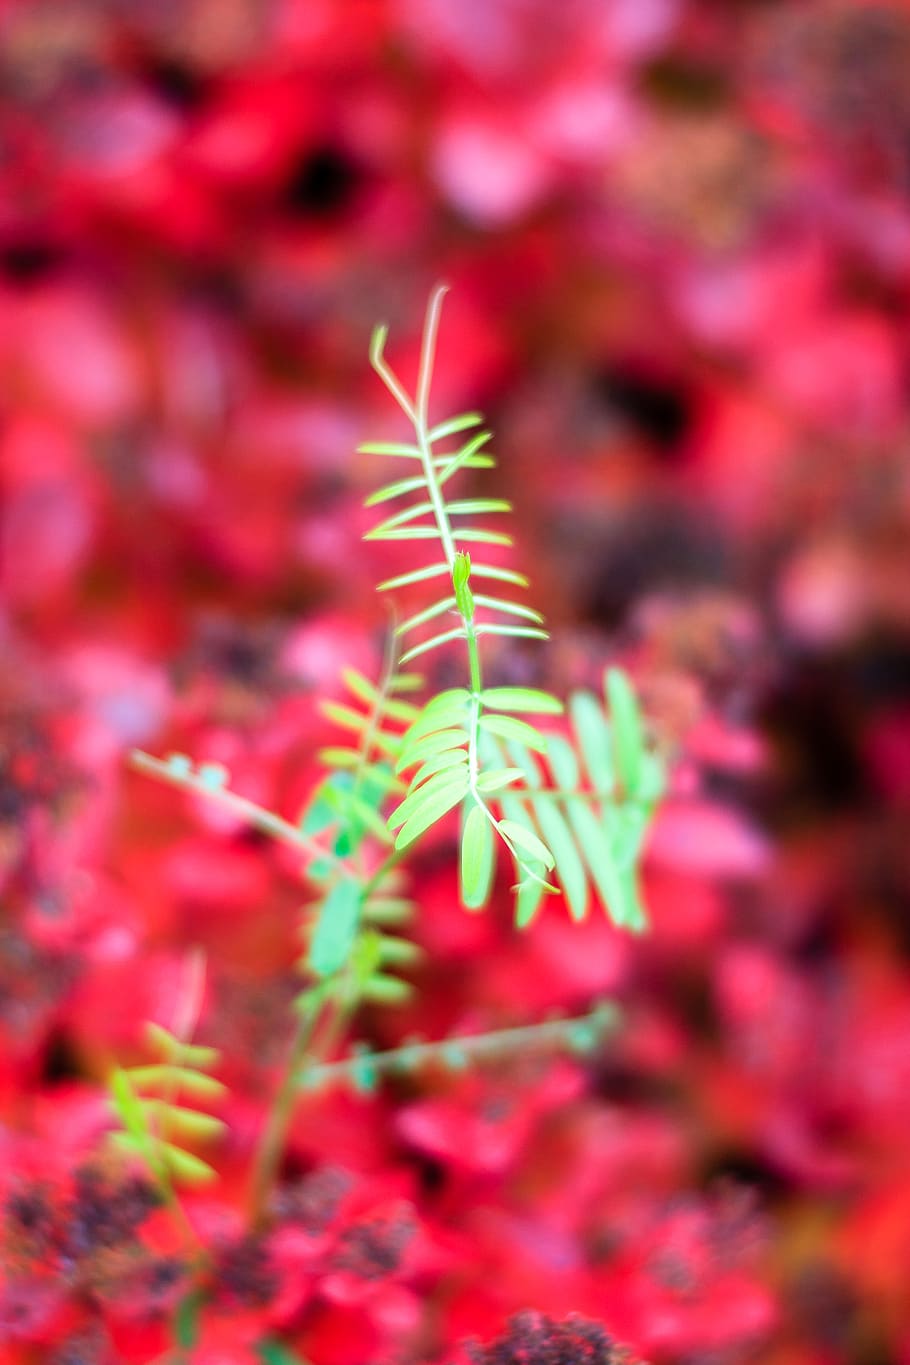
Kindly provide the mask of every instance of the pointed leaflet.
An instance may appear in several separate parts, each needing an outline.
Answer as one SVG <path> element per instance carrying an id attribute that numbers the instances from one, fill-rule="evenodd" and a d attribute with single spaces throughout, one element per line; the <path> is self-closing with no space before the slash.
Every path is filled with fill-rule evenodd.
<path id="1" fill-rule="evenodd" d="M 521 780 L 524 776 L 523 770 L 518 767 L 508 767 L 506 768 L 491 768 L 481 773 L 476 782 L 477 790 L 482 793 L 494 793 Z"/>
<path id="2" fill-rule="evenodd" d="M 623 926 L 625 898 L 619 871 L 610 849 L 607 830 L 597 819 L 587 803 L 582 800 L 572 800 L 568 806 L 568 818 L 584 855 L 603 904 L 613 922 L 619 926 Z"/>
<path id="3" fill-rule="evenodd" d="M 194 1098 L 205 1100 L 211 1100 L 223 1097 L 228 1091 L 224 1083 L 204 1073 L 188 1067 L 177 1067 L 166 1064 L 151 1064 L 151 1065 L 132 1067 L 129 1072 L 132 1083 L 140 1090 L 162 1090 L 175 1083 L 175 1077 L 180 1090 Z"/>
<path id="4" fill-rule="evenodd" d="M 462 765 L 468 765 L 468 755 L 464 748 L 447 750 L 433 756 L 426 761 L 417 771 L 411 780 L 411 789 L 416 789 L 429 778 L 446 769 L 450 769 Z"/>
<path id="5" fill-rule="evenodd" d="M 445 728 L 465 719 L 471 694 L 463 688 L 445 690 L 429 701 L 403 736 L 403 742 L 406 750 L 423 734 Z"/>
<path id="6" fill-rule="evenodd" d="M 551 852 L 543 842 L 525 825 L 517 821 L 505 818 L 499 821 L 499 829 L 521 852 L 534 861 L 542 863 L 545 868 L 552 869 L 555 861 Z"/>
<path id="7" fill-rule="evenodd" d="M 541 794 L 541 776 L 537 765 L 529 752 L 520 744 L 510 742 L 509 753 L 524 771 L 530 791 L 529 798 L 539 829 L 555 860 L 555 872 L 566 897 L 572 918 L 580 922 L 585 916 L 588 904 L 588 881 L 583 862 L 570 829 L 557 803 L 546 793 Z"/>
<path id="8" fill-rule="evenodd" d="M 386 485 L 375 491 L 364 500 L 364 507 L 368 508 L 393 499 L 407 492 L 415 491 L 426 487 L 425 479 L 421 476 L 399 480 Z"/>
<path id="9" fill-rule="evenodd" d="M 492 881 L 495 857 L 493 831 L 488 816 L 480 806 L 474 805 L 468 812 L 462 835 L 460 869 L 461 897 L 466 909 L 477 909 L 484 906 L 488 898 Z"/>
<path id="10" fill-rule="evenodd" d="M 420 803 L 400 830 L 395 842 L 396 849 L 407 847 L 410 843 L 460 802 L 467 792 L 469 784 L 467 772 L 459 768 L 446 784 L 435 787 L 432 796 L 426 798 Z M 426 790 L 427 784 L 419 790 L 423 794 Z"/>
<path id="11" fill-rule="evenodd" d="M 171 1173 L 178 1179 L 187 1184 L 197 1184 L 210 1183 L 217 1179 L 217 1172 L 207 1161 L 170 1143 L 165 1142 L 158 1145 L 161 1156 Z"/>
<path id="12" fill-rule="evenodd" d="M 465 638 L 464 632 L 460 627 L 452 630 L 442 633 L 402 654 L 400 662 L 405 663 L 444 644 L 460 638 Z"/>
<path id="13" fill-rule="evenodd" d="M 626 675 L 620 669 L 612 668 L 606 672 L 606 693 L 613 724 L 616 764 L 625 792 L 631 796 L 638 792 L 641 776 L 643 749 L 642 723 L 636 696 Z"/>
<path id="14" fill-rule="evenodd" d="M 559 700 L 549 694 L 537 689 L 518 687 L 496 687 L 484 689 L 480 694 L 483 705 L 498 711 L 557 715 L 562 713 L 563 705 Z"/>
<path id="15" fill-rule="evenodd" d="M 401 772 L 424 761 L 435 754 L 466 745 L 469 737 L 465 731 L 451 728 L 446 728 L 426 735 L 404 749 L 399 758 L 396 771 Z"/>
<path id="16" fill-rule="evenodd" d="M 613 771 L 610 734 L 602 709 L 594 695 L 585 691 L 578 691 L 570 698 L 569 709 L 581 752 L 594 790 L 603 794 L 611 794 L 613 786 Z"/>
<path id="17" fill-rule="evenodd" d="M 547 752 L 547 740 L 541 733 L 528 723 L 507 715 L 486 715 L 481 717 L 479 724 L 481 729 L 500 738 L 516 742 L 542 753 Z"/>
<path id="18" fill-rule="evenodd" d="M 359 885 L 354 880 L 340 880 L 330 890 L 320 907 L 309 950 L 308 965 L 316 976 L 325 977 L 332 975 L 345 964 L 357 931 L 360 909 L 361 893 Z"/>
<path id="19" fill-rule="evenodd" d="M 389 819 L 389 828 L 395 829 L 409 821 L 423 809 L 428 802 L 435 801 L 438 794 L 453 786 L 462 786 L 462 792 L 466 791 L 470 780 L 465 766 L 452 769 L 445 769 L 432 776 L 420 786 L 411 790 Z"/>
<path id="20" fill-rule="evenodd" d="M 483 421 L 483 415 L 477 412 L 469 412 L 441 422 L 429 431 L 428 438 L 431 444 L 448 436 L 456 434 L 466 429 L 480 425 Z"/>
<path id="21" fill-rule="evenodd" d="M 217 1064 L 220 1054 L 218 1048 L 197 1044 L 187 1043 L 162 1026 L 149 1020 L 145 1025 L 145 1035 L 150 1044 L 166 1059 L 178 1063 L 181 1067 L 187 1065 L 202 1068 L 209 1068 Z"/>

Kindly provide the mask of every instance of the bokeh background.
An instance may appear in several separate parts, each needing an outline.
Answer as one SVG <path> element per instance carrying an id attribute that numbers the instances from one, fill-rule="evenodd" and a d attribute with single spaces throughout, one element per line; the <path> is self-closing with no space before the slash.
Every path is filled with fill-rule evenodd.
<path id="1" fill-rule="evenodd" d="M 375 669 L 386 621 L 372 584 L 389 569 L 381 548 L 362 545 L 364 495 L 383 474 L 354 447 L 396 427 L 366 359 L 372 324 L 390 323 L 392 360 L 412 375 L 427 294 L 439 278 L 449 282 L 437 376 L 438 415 L 478 405 L 495 426 L 499 469 L 486 482 L 515 501 L 519 550 L 555 640 L 490 660 L 500 678 L 569 688 L 619 658 L 637 675 L 657 739 L 676 760 L 674 792 L 652 838 L 645 882 L 654 931 L 644 940 L 622 940 L 598 915 L 577 929 L 552 905 L 524 938 L 509 933 L 507 905 L 481 921 L 457 910 L 449 834 L 440 835 L 419 866 L 423 1002 L 406 1020 L 429 1031 L 512 1022 L 611 993 L 625 1004 L 627 1029 L 586 1073 L 498 1074 L 364 1100 L 327 1100 L 296 1136 L 300 1168 L 340 1157 L 374 1182 L 406 1180 L 434 1252 L 383 1313 L 357 1309 L 377 1360 L 407 1348 L 431 1360 L 467 1334 L 494 1335 L 514 1309 L 584 1310 L 654 1360 L 703 1365 L 906 1365 L 910 1358 L 910 934 L 910 496 L 907 316 L 910 299 L 910 7 L 894 0 L 65 0 L 5 0 L 0 7 L 0 477 L 2 484 L 0 1115 L 7 1166 L 88 1144 L 100 1078 L 149 1017 L 167 1018 L 188 944 L 208 947 L 213 980 L 212 1027 L 239 1093 L 237 1159 L 282 1048 L 291 993 L 296 869 L 245 832 L 127 773 L 131 745 L 226 762 L 240 791 L 293 814 L 314 780 L 313 749 L 327 737 L 313 698 L 337 691 L 340 664 Z M 317 1305 L 302 1340 L 315 1364 L 348 1360 L 339 1312 Z M 385 1043 L 407 1030 L 380 1011 L 360 1031 Z"/>

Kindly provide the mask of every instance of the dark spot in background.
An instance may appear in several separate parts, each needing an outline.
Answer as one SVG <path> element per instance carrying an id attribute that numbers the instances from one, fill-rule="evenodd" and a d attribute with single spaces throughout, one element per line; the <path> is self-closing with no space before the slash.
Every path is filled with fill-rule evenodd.
<path id="1" fill-rule="evenodd" d="M 756 1153 L 732 1148 L 714 1152 L 700 1175 L 700 1183 L 704 1188 L 728 1182 L 760 1193 L 759 1203 L 764 1207 L 770 1201 L 787 1194 L 792 1184 L 779 1169 Z"/>
<path id="2" fill-rule="evenodd" d="M 763 727 L 777 747 L 780 763 L 780 783 L 773 792 L 769 792 L 768 817 L 786 825 L 790 817 L 804 818 L 808 807 L 814 811 L 832 813 L 863 804 L 868 795 L 856 739 L 857 717 L 842 675 L 832 660 L 803 661 L 800 667 L 770 698 L 763 716 Z"/>
<path id="3" fill-rule="evenodd" d="M 66 1036 L 56 1030 L 51 1036 L 46 1047 L 43 1061 L 42 1078 L 43 1083 L 48 1085 L 83 1078 L 82 1068 Z"/>
<path id="4" fill-rule="evenodd" d="M 206 84 L 197 71 L 170 57 L 160 57 L 146 63 L 144 70 L 145 82 L 161 99 L 175 109 L 182 111 L 194 110 L 203 102 L 207 92 Z"/>
<path id="5" fill-rule="evenodd" d="M 645 94 L 652 103 L 669 108 L 703 110 L 716 108 L 728 102 L 731 92 L 730 83 L 726 74 L 714 66 L 698 62 L 679 54 L 668 53 L 658 57 L 646 66 L 641 83 Z"/>
<path id="6" fill-rule="evenodd" d="M 684 387 L 659 376 L 647 374 L 631 367 L 624 366 L 607 370 L 596 380 L 596 395 L 607 408 L 665 458 L 676 452 L 691 426 L 691 400 Z"/>
<path id="7" fill-rule="evenodd" d="M 45 278 L 59 268 L 64 259 L 64 253 L 58 245 L 36 238 L 14 239 L 0 245 L 0 271 L 12 284 L 29 285 Z"/>
<path id="8" fill-rule="evenodd" d="M 579 530 L 577 522 L 555 531 L 568 550 L 573 543 L 584 552 L 585 578 L 578 584 L 581 619 L 612 630 L 624 623 L 630 606 L 644 595 L 663 590 L 682 591 L 725 582 L 727 559 L 721 535 L 709 527 L 686 520 L 678 505 L 654 505 L 634 511 L 613 524 L 605 525 L 596 543 L 592 543 L 590 527 Z"/>
<path id="9" fill-rule="evenodd" d="M 847 676 L 860 704 L 884 704 L 910 702 L 910 642 L 905 638 L 883 636 L 876 640 L 866 642 L 862 651 L 845 665 Z"/>
<path id="10" fill-rule="evenodd" d="M 281 192 L 281 208 L 292 216 L 329 217 L 343 210 L 349 203 L 360 181 L 360 172 L 352 160 L 339 150 L 329 145 L 309 150 L 292 171 Z"/>

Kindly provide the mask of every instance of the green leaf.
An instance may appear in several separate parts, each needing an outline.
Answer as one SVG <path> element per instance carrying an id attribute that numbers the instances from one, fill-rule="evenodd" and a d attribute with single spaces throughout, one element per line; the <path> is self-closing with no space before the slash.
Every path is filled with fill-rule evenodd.
<path id="1" fill-rule="evenodd" d="M 212 1182 L 217 1179 L 217 1171 L 206 1161 L 194 1154 L 187 1152 L 171 1143 L 161 1143 L 159 1147 L 162 1158 L 175 1178 L 188 1184 L 195 1185 Z"/>
<path id="2" fill-rule="evenodd" d="M 395 637 L 400 637 L 426 622 L 455 608 L 457 604 L 455 596 L 449 596 L 414 614 L 395 626 L 393 633 Z"/>
<path id="3" fill-rule="evenodd" d="M 434 512 L 433 504 L 427 500 L 413 505 L 393 515 L 364 534 L 364 540 L 381 539 L 388 538 L 390 532 L 422 516 Z"/>
<path id="4" fill-rule="evenodd" d="M 395 844 L 396 849 L 403 849 L 440 819 L 462 800 L 468 788 L 467 773 L 460 773 L 448 786 L 437 788 L 432 798 L 424 802 L 399 831 Z"/>
<path id="5" fill-rule="evenodd" d="M 407 443 L 391 442 L 367 442 L 357 446 L 357 453 L 370 455 L 393 456 L 420 460 L 422 458 L 420 449 L 416 446 Z"/>
<path id="6" fill-rule="evenodd" d="M 326 717 L 342 728 L 349 729 L 359 733 L 366 727 L 367 719 L 364 714 L 348 706 L 327 700 L 321 700 L 318 707 Z"/>
<path id="7" fill-rule="evenodd" d="M 460 527 L 454 530 L 455 538 L 461 542 L 465 542 L 498 545 L 508 547 L 512 546 L 514 542 L 510 536 L 503 533 L 491 531 L 485 528 L 472 527 Z"/>
<path id="8" fill-rule="evenodd" d="M 547 693 L 537 689 L 521 687 L 496 687 L 483 690 L 480 695 L 482 703 L 486 706 L 498 711 L 543 714 L 562 714 L 563 706 L 559 700 Z"/>
<path id="9" fill-rule="evenodd" d="M 614 923 L 621 924 L 623 918 L 624 890 L 617 866 L 609 849 L 607 833 L 583 800 L 569 802 L 568 816 L 593 878 L 601 899 Z"/>
<path id="10" fill-rule="evenodd" d="M 640 777 L 636 797 L 640 802 L 649 807 L 653 807 L 665 793 L 667 776 L 664 763 L 658 754 L 645 751 L 642 757 Z"/>
<path id="11" fill-rule="evenodd" d="M 569 707 L 572 721 L 593 788 L 602 793 L 611 793 L 613 786 L 613 771 L 610 734 L 601 706 L 592 693 L 579 691 L 570 696 Z"/>
<path id="12" fill-rule="evenodd" d="M 474 498 L 450 501 L 447 505 L 447 513 L 456 515 L 467 514 L 481 514 L 501 512 L 511 512 L 512 504 L 502 499 L 492 499 Z"/>
<path id="13" fill-rule="evenodd" d="M 168 1060 L 206 1070 L 217 1064 L 221 1053 L 217 1048 L 196 1044 L 189 1044 L 177 1038 L 162 1026 L 149 1020 L 145 1025 L 145 1034 L 150 1043 Z"/>
<path id="14" fill-rule="evenodd" d="M 363 991 L 364 998 L 368 1001 L 380 1004 L 392 1005 L 405 1003 L 414 995 L 414 988 L 408 983 L 396 977 L 380 973 L 372 976 Z"/>
<path id="15" fill-rule="evenodd" d="M 460 865 L 461 898 L 466 908 L 471 910 L 483 907 L 488 899 L 492 881 L 495 860 L 493 830 L 487 814 L 480 806 L 473 805 L 467 814 L 462 835 Z"/>
<path id="16" fill-rule="evenodd" d="M 523 770 L 529 789 L 528 797 L 536 821 L 544 840 L 555 857 L 555 872 L 567 900 L 572 918 L 578 921 L 585 917 L 588 901 L 588 883 L 587 874 L 572 833 L 560 809 L 546 791 L 541 790 L 541 775 L 535 760 L 524 746 L 511 742 L 508 751 Z"/>
<path id="17" fill-rule="evenodd" d="M 509 583 L 526 589 L 530 584 L 526 576 L 515 571 L 497 566 L 490 566 L 472 563 L 472 572 L 474 577 L 484 577 Z"/>
<path id="18" fill-rule="evenodd" d="M 515 923 L 517 928 L 524 929 L 531 923 L 539 908 L 545 893 L 545 888 L 539 881 L 527 880 L 522 882 L 518 886 L 515 905 Z"/>
<path id="19" fill-rule="evenodd" d="M 564 892 L 572 918 L 577 921 L 584 919 L 588 908 L 588 881 L 584 865 L 569 827 L 563 815 L 553 802 L 545 798 L 535 802 L 534 812 L 542 834 L 554 856 L 556 874 Z"/>
<path id="20" fill-rule="evenodd" d="M 540 613 L 526 606 L 501 599 L 481 594 L 476 594 L 474 599 L 477 605 L 485 607 L 489 609 L 520 616 L 535 622 L 542 623 L 544 619 Z"/>
<path id="21" fill-rule="evenodd" d="M 536 627 L 523 627 L 510 625 L 488 624 L 483 624 L 476 627 L 477 636 L 487 635 L 525 639 L 537 639 L 546 640 L 550 638 L 549 633 Z"/>
<path id="22" fill-rule="evenodd" d="M 624 904 L 622 918 L 616 921 L 634 933 L 641 933 L 648 928 L 648 918 L 641 899 L 638 881 L 638 869 L 635 864 L 621 870 L 619 874 L 624 893 Z"/>
<path id="23" fill-rule="evenodd" d="M 362 758 L 359 749 L 331 746 L 319 750 L 317 757 L 319 761 L 323 766 L 331 768 L 348 769 L 358 767 Z M 307 819 L 312 808 L 308 806 L 302 816 L 303 821 Z M 317 832 L 312 830 L 304 831 L 312 833 Z"/>
<path id="24" fill-rule="evenodd" d="M 112 1074 L 109 1082 L 113 1100 L 117 1113 L 126 1131 L 135 1141 L 139 1150 L 145 1150 L 150 1144 L 150 1135 L 145 1110 L 131 1083 L 127 1073 L 117 1067 Z"/>
<path id="25" fill-rule="evenodd" d="M 465 749 L 452 749 L 433 756 L 424 763 L 414 775 L 411 781 L 411 787 L 416 788 L 430 777 L 439 772 L 468 763 L 468 755 Z"/>
<path id="26" fill-rule="evenodd" d="M 644 749 L 641 717 L 636 697 L 626 674 L 617 668 L 609 668 L 606 674 L 606 693 L 613 724 L 616 764 L 624 790 L 631 795 L 637 794 L 640 785 L 642 760 Z"/>
<path id="27" fill-rule="evenodd" d="M 486 715 L 481 717 L 479 724 L 482 730 L 503 739 L 514 741 L 542 753 L 547 752 L 547 740 L 536 728 L 523 721 L 507 715 Z"/>
<path id="28" fill-rule="evenodd" d="M 433 637 L 429 640 L 405 652 L 401 657 L 400 662 L 404 663 L 446 643 L 459 639 L 465 638 L 464 630 L 460 627 Z"/>
<path id="29" fill-rule="evenodd" d="M 413 916 L 415 909 L 414 902 L 401 897 L 370 896 L 364 904 L 362 913 L 364 919 L 379 925 L 396 925 L 408 922 Z"/>
<path id="30" fill-rule="evenodd" d="M 348 689 L 356 696 L 369 705 L 373 705 L 380 695 L 379 690 L 374 683 L 357 670 L 351 667 L 342 667 L 341 672 L 341 677 Z"/>
<path id="31" fill-rule="evenodd" d="M 360 887 L 355 881 L 341 880 L 332 887 L 320 908 L 308 955 L 308 964 L 313 973 L 320 977 L 327 977 L 340 970 L 346 961 L 355 937 L 359 920 L 361 896 Z"/>
<path id="32" fill-rule="evenodd" d="M 500 830 L 516 848 L 535 861 L 540 863 L 548 870 L 553 868 L 555 861 L 551 852 L 538 836 L 522 824 L 515 820 L 504 818 L 497 823 Z"/>
<path id="33" fill-rule="evenodd" d="M 350 796 L 347 802 L 347 814 L 362 828 L 375 836 L 380 842 L 391 843 L 385 821 L 376 807 L 367 801 L 355 796 Z"/>
<path id="34" fill-rule="evenodd" d="M 466 767 L 455 770 L 448 769 L 441 771 L 427 780 L 424 784 L 417 788 L 412 787 L 408 795 L 389 818 L 388 827 L 394 829 L 408 821 L 440 792 L 452 787 L 460 787 L 466 791 L 469 784 L 469 777 Z"/>
<path id="35" fill-rule="evenodd" d="M 402 692 L 411 693 L 418 691 L 424 686 L 425 680 L 422 675 L 414 673 L 398 673 L 391 680 L 388 690 L 398 693 Z"/>
<path id="36" fill-rule="evenodd" d="M 363 505 L 368 508 L 393 499 L 405 493 L 427 488 L 426 482 L 422 475 L 410 478 L 403 479 L 388 484 L 375 491 L 366 498 Z"/>
<path id="37" fill-rule="evenodd" d="M 378 951 L 380 964 L 385 967 L 405 968 L 414 965 L 424 956 L 423 951 L 418 945 L 409 940 L 395 936 L 384 934 L 379 937 Z"/>
<path id="38" fill-rule="evenodd" d="M 483 415 L 477 412 L 469 412 L 439 423 L 428 432 L 428 439 L 431 444 L 469 428 L 479 425 L 483 422 Z"/>
<path id="39" fill-rule="evenodd" d="M 227 1094 L 227 1088 L 224 1083 L 200 1071 L 193 1069 L 164 1064 L 130 1067 L 130 1080 L 137 1091 L 162 1090 L 175 1087 L 187 1095 L 200 1099 L 218 1099 Z"/>
<path id="40" fill-rule="evenodd" d="M 557 785 L 567 791 L 575 790 L 578 786 L 580 777 L 578 762 L 573 748 L 563 736 L 551 735 L 548 740 L 547 758 Z"/>
<path id="41" fill-rule="evenodd" d="M 445 728 L 425 735 L 414 743 L 410 743 L 402 750 L 395 770 L 400 772 L 419 764 L 439 753 L 465 746 L 468 740 L 467 734 L 461 729 Z"/>
<path id="42" fill-rule="evenodd" d="M 521 780 L 524 776 L 523 769 L 516 767 L 507 767 L 509 768 L 490 769 L 479 776 L 476 786 L 479 791 L 485 793 L 492 793 Z"/>
<path id="43" fill-rule="evenodd" d="M 209 1140 L 220 1136 L 227 1127 L 223 1120 L 199 1111 L 170 1103 L 164 1099 L 152 1098 L 143 1101 L 143 1105 L 155 1132 L 195 1142 Z"/>
<path id="44" fill-rule="evenodd" d="M 418 541 L 440 539 L 440 533 L 436 524 L 423 526 L 403 526 L 390 529 L 379 528 L 364 535 L 365 540 L 379 539 L 391 541 Z"/>
<path id="45" fill-rule="evenodd" d="M 450 571 L 448 563 L 444 561 L 440 563 L 430 565 L 420 569 L 407 572 L 380 583 L 376 591 L 386 591 L 409 585 L 442 575 L 448 575 Z"/>
<path id="46" fill-rule="evenodd" d="M 492 432 L 485 430 L 478 433 L 456 452 L 436 459 L 434 462 L 440 469 L 438 480 L 441 486 L 460 469 L 466 467 L 489 467 L 496 463 L 488 453 L 481 455 L 477 453 L 490 438 Z"/>
<path id="47" fill-rule="evenodd" d="M 459 723 L 465 720 L 470 699 L 470 694 L 465 688 L 447 689 L 429 701 L 402 737 L 406 749 L 411 746 L 416 739 L 426 733 L 448 727 L 454 723 Z"/>

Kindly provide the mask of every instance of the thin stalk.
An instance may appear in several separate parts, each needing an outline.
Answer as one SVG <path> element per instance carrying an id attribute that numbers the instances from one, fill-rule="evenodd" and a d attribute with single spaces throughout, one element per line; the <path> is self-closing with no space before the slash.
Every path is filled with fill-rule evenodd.
<path id="1" fill-rule="evenodd" d="M 345 861 L 317 841 L 304 834 L 300 828 L 272 812 L 226 788 L 207 787 L 195 774 L 175 771 L 167 761 L 160 760 L 142 751 L 134 750 L 130 756 L 131 765 L 139 771 L 152 776 L 183 791 L 189 791 L 226 808 L 260 831 L 279 841 L 309 853 L 313 858 L 330 861 L 342 868 L 348 867 Z"/>
<path id="2" fill-rule="evenodd" d="M 414 1069 L 428 1062 L 445 1059 L 447 1051 L 461 1053 L 465 1058 L 502 1055 L 509 1052 L 522 1051 L 548 1044 L 572 1048 L 574 1034 L 583 1052 L 618 1027 L 621 1015 L 617 1007 L 605 1001 L 584 1015 L 545 1021 L 541 1023 L 500 1029 L 477 1035 L 457 1036 L 435 1042 L 414 1042 L 386 1051 L 362 1053 L 333 1062 L 316 1064 L 307 1069 L 300 1082 L 305 1087 L 310 1083 L 317 1085 L 351 1076 L 365 1061 L 378 1073 Z"/>
<path id="3" fill-rule="evenodd" d="M 249 1219 L 252 1228 L 257 1229 L 263 1224 L 267 1211 L 267 1200 L 276 1178 L 297 1098 L 295 1081 L 302 1069 L 319 1022 L 322 1005 L 319 1001 L 299 1019 L 291 1046 L 283 1078 L 270 1113 L 254 1163 L 250 1192 Z"/>

